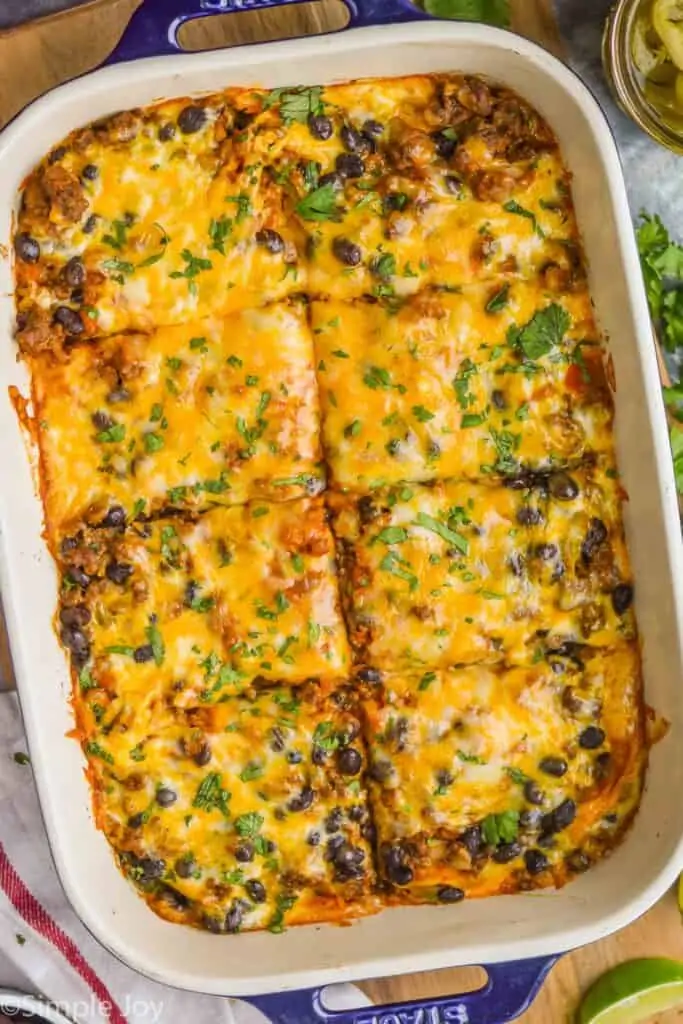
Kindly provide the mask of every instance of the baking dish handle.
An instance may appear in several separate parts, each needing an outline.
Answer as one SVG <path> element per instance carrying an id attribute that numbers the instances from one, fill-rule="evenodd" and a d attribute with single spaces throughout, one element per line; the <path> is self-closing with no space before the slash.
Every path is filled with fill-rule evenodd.
<path id="1" fill-rule="evenodd" d="M 304 2 L 306 0 L 145 0 L 132 16 L 118 45 L 104 62 L 104 66 L 147 57 L 168 55 L 183 52 L 177 38 L 178 31 L 185 22 L 214 15 L 267 9 Z M 417 7 L 413 0 L 343 0 L 350 13 L 349 28 L 429 19 L 429 15 Z"/>
<path id="2" fill-rule="evenodd" d="M 551 968 L 557 960 L 557 955 L 485 967 L 489 978 L 483 989 L 460 996 L 454 996 L 341 1012 L 327 1011 L 323 1005 L 321 988 L 252 998 L 246 1000 L 260 1010 L 272 1024 L 448 1024 L 507 1024 L 520 1016 L 533 1002 Z"/>

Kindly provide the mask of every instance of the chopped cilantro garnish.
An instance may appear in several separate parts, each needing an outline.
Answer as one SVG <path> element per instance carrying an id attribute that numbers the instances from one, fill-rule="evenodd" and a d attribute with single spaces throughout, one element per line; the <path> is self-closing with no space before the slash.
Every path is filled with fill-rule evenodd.
<path id="1" fill-rule="evenodd" d="M 209 226 L 209 235 L 211 239 L 211 243 L 208 249 L 217 251 L 225 256 L 225 242 L 231 233 L 233 225 L 233 221 L 224 215 L 217 219 L 211 218 Z"/>
<path id="2" fill-rule="evenodd" d="M 417 515 L 416 524 L 436 534 L 449 544 L 456 548 L 461 554 L 466 555 L 469 549 L 469 543 L 466 537 L 455 531 L 445 524 L 425 513 L 421 512 Z"/>
<path id="3" fill-rule="evenodd" d="M 279 105 L 280 115 L 284 123 L 288 125 L 294 122 L 305 123 L 310 115 L 319 115 L 324 113 L 323 94 L 322 87 L 318 86 L 297 88 L 283 87 L 273 89 L 264 100 L 264 108 L 268 109 L 275 105 Z"/>
<path id="4" fill-rule="evenodd" d="M 512 326 L 508 333 L 508 342 L 514 347 L 519 349 L 526 359 L 534 361 L 550 353 L 552 349 L 561 344 L 571 323 L 571 318 L 565 309 L 557 303 L 553 303 L 544 309 L 537 312 L 525 326 L 521 327 Z"/>
<path id="5" fill-rule="evenodd" d="M 496 846 L 502 843 L 511 843 L 517 838 L 519 826 L 519 812 L 511 810 L 488 815 L 482 821 L 482 832 L 485 840 L 489 845 Z"/>
<path id="6" fill-rule="evenodd" d="M 229 816 L 228 804 L 231 797 L 231 793 L 222 787 L 222 775 L 218 772 L 210 772 L 203 780 L 199 786 L 193 801 L 193 807 L 207 811 L 218 810 L 227 817 Z"/>
<path id="7" fill-rule="evenodd" d="M 341 212 L 337 205 L 337 194 L 333 184 L 326 184 L 309 193 L 296 204 L 296 212 L 306 221 L 323 221 L 327 220 L 338 221 L 341 217 Z"/>
<path id="8" fill-rule="evenodd" d="M 151 617 L 149 624 L 145 629 L 145 635 L 148 642 L 152 648 L 155 662 L 158 667 L 163 663 L 165 656 L 165 646 L 163 638 L 154 617 Z"/>
<path id="9" fill-rule="evenodd" d="M 237 817 L 234 823 L 235 829 L 240 836 L 244 838 L 253 838 L 258 835 L 264 823 L 264 819 L 262 815 L 256 812 L 248 812 Z"/>
<path id="10" fill-rule="evenodd" d="M 122 424 L 115 424 L 110 427 L 97 433 L 95 436 L 95 440 L 100 443 L 116 443 L 120 442 L 125 438 L 126 432 L 126 427 Z"/>
<path id="11" fill-rule="evenodd" d="M 212 269 L 213 265 L 210 259 L 195 256 L 187 249 L 183 249 L 180 254 L 185 264 L 185 268 L 181 271 L 175 271 L 171 272 L 170 277 L 174 279 L 186 278 L 188 282 L 188 290 L 193 295 L 197 295 L 197 287 L 195 279 L 201 272 Z"/>

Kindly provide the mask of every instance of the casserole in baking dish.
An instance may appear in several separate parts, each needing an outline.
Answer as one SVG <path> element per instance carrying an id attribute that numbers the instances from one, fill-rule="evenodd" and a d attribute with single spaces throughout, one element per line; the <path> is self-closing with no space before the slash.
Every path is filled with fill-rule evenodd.
<path id="1" fill-rule="evenodd" d="M 311 943 L 309 929 L 292 929 L 284 940 L 265 932 L 225 939 L 235 960 L 228 970 L 212 936 L 178 929 L 150 915 L 112 870 L 105 846 L 87 823 L 87 790 L 79 778 L 79 757 L 60 739 L 57 769 L 33 755 L 57 859 L 77 910 L 107 944 L 153 976 L 215 992 L 242 993 L 478 959 L 497 959 L 565 948 L 625 922 L 659 893 L 676 872 L 680 825 L 675 808 L 665 808 L 648 789 L 634 829 L 613 857 L 561 892 L 464 903 L 455 911 L 431 906 L 396 909 L 358 922 L 352 929 L 321 928 Z M 572 77 L 534 47 L 516 39 L 514 51 L 505 49 L 507 36 L 477 27 L 424 25 L 377 34 L 362 31 L 343 38 L 282 44 L 270 50 L 297 60 L 298 79 L 311 87 L 326 78 L 358 78 L 371 47 L 377 75 L 409 71 L 421 74 L 453 68 L 491 74 L 533 102 L 556 130 L 575 176 L 574 191 L 591 270 L 592 287 L 601 326 L 621 343 L 612 350 L 618 387 L 617 422 L 620 467 L 630 499 L 626 517 L 639 593 L 639 625 L 644 640 L 646 696 L 677 726 L 679 707 L 675 687 L 680 659 L 674 564 L 679 560 L 672 516 L 673 496 L 660 408 L 644 384 L 656 382 L 655 358 L 646 346 L 646 319 L 618 170 L 610 143 L 600 136 L 601 117 Z M 36 588 L 37 578 L 53 579 L 39 539 L 41 517 L 33 499 L 18 432 L 8 411 L 3 443 L 8 465 L 26 488 L 21 508 L 3 498 L 4 534 L 34 530 L 32 543 L 5 544 L 5 566 L 11 565 L 10 626 L 32 747 L 55 742 L 55 728 L 70 721 L 64 708 L 65 678 L 62 656 L 48 634 L 55 593 L 33 599 L 33 616 L 23 616 L 20 630 L 16 611 Z M 177 58 L 167 66 L 197 68 L 193 86 L 206 91 L 227 79 L 251 86 L 266 77 L 269 88 L 291 83 L 285 68 L 264 70 L 263 49 L 230 55 Z M 177 92 L 172 73 L 162 86 L 162 62 L 141 63 L 134 90 L 122 77 L 116 105 L 93 89 L 101 115 Z M 7 174 L 13 190 L 38 159 L 84 118 L 72 86 L 65 90 L 61 121 L 53 108 L 51 134 L 43 133 L 41 146 L 24 144 L 19 177 Z M 25 660 L 40 647 L 45 685 L 40 701 L 25 682 Z M 414 515 L 425 517 L 412 543 L 418 559 L 423 537 L 444 540 L 424 523 L 440 522 L 430 488 L 430 510 L 421 504 Z M 88 857 L 75 874 L 67 836 L 88 836 Z M 141 637 L 122 638 L 124 645 L 159 647 L 148 618 Z M 491 670 L 468 669 L 467 685 L 492 687 Z M 435 702 L 450 680 L 438 678 L 418 693 Z M 648 524 L 647 554 L 632 526 L 633 517 Z M 653 780 L 659 778 L 666 739 L 653 758 Z M 25 383 L 21 371 L 6 363 L 8 383 Z M 386 703 L 399 705 L 405 694 L 398 688 L 386 694 Z M 458 537 L 467 524 L 443 521 L 441 525 Z M 357 599 L 350 587 L 344 599 L 355 616 Z M 498 832 L 493 847 L 505 846 L 505 823 Z M 322 45 L 329 69 L 326 74 L 316 54 Z M 451 923 L 456 912 L 461 930 L 455 943 Z M 590 211 L 600 208 L 602 219 L 599 232 Z M 99 73 L 103 83 L 116 76 L 113 69 Z M 54 800 L 60 789 L 79 798 Z M 16 127 L 3 140 L 6 147 L 18 136 Z M 426 422 L 421 412 L 415 430 L 419 437 Z M 519 227 L 531 219 L 514 213 Z M 387 520 L 381 528 L 407 528 Z M 358 636 L 357 653 L 370 638 Z M 614 608 L 605 607 L 606 627 Z M 37 105 L 24 120 L 41 114 Z M 415 874 L 413 864 L 396 859 Z M 391 568 L 403 568 L 391 555 Z M 486 616 L 479 631 L 486 638 Z M 474 646 L 483 640 L 473 631 Z M 669 780 L 679 769 L 669 766 Z"/>
<path id="2" fill-rule="evenodd" d="M 238 90 L 117 114 L 81 129 L 55 146 L 25 182 L 15 238 L 19 345 L 30 366 L 48 534 L 61 571 L 60 638 L 72 657 L 76 717 L 94 791 L 96 814 L 124 870 L 160 915 L 221 933 L 358 916 L 404 900 L 455 904 L 466 897 L 558 885 L 589 868 L 621 837 L 638 804 L 645 758 L 639 659 L 614 453 L 607 358 L 594 323 L 567 175 L 552 131 L 524 100 L 495 82 L 467 75 L 423 76 L 271 90 Z M 210 197 L 197 211 L 194 188 Z"/>

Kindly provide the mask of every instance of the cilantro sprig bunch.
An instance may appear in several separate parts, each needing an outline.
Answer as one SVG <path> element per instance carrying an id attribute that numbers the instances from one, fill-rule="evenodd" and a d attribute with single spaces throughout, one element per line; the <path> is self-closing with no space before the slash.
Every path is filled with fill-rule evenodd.
<path id="1" fill-rule="evenodd" d="M 671 240 L 669 233 L 659 217 L 642 212 L 636 234 L 650 311 L 663 347 L 672 354 L 683 354 L 683 246 Z M 683 381 L 671 387 L 664 387 L 664 398 L 668 408 L 671 422 L 670 435 L 676 483 L 679 494 L 683 495 Z"/>
<path id="2" fill-rule="evenodd" d="M 471 21 L 483 22 L 502 27 L 510 27 L 510 5 L 509 0 L 422 0 L 421 5 L 427 13 L 435 17 Z"/>

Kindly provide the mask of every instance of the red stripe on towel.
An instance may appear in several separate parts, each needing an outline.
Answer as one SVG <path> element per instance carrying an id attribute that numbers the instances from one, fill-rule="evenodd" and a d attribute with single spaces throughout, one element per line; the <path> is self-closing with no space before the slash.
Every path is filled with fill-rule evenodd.
<path id="1" fill-rule="evenodd" d="M 127 1024 L 126 1019 L 103 982 L 87 962 L 76 945 L 59 926 L 29 890 L 9 860 L 1 842 L 0 845 L 0 887 L 14 907 L 28 925 L 51 943 L 61 954 L 89 987 L 100 1004 L 103 1014 L 111 1024 Z"/>

